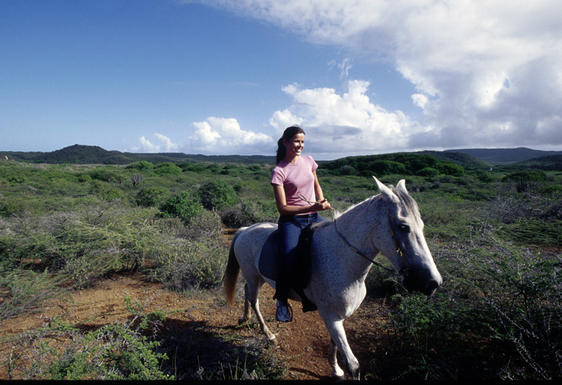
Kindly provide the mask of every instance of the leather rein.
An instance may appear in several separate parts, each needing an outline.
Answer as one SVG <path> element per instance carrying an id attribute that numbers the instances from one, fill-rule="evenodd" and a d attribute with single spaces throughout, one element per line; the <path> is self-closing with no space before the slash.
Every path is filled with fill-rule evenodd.
<path id="1" fill-rule="evenodd" d="M 349 242 L 343 233 L 340 232 L 336 225 L 337 218 L 334 216 L 333 222 L 335 230 L 339 237 L 343 240 L 345 244 L 357 254 L 367 260 L 371 263 L 389 272 L 393 272 L 396 270 L 388 268 L 380 263 L 375 261 L 374 259 L 368 256 Z M 387 218 L 389 223 L 389 227 L 391 231 L 391 235 L 395 245 L 395 250 L 402 260 L 404 264 L 404 266 L 399 272 L 400 275 L 404 275 L 402 274 L 411 268 L 410 267 L 405 255 L 396 238 L 394 230 L 390 222 L 390 218 L 387 213 Z M 298 196 L 305 201 L 311 204 L 315 203 L 307 199 L 301 194 Z"/>
<path id="2" fill-rule="evenodd" d="M 371 263 L 380 267 L 389 272 L 394 272 L 394 269 L 387 268 L 387 267 L 376 261 L 354 246 L 349 242 L 345 236 L 338 228 L 336 224 L 337 220 L 334 216 L 333 224 L 337 234 L 343 240 L 346 245 L 358 255 L 369 261 Z M 395 245 L 395 249 L 396 253 L 400 256 L 405 266 L 398 272 L 402 275 L 406 271 L 410 269 L 409 264 L 402 249 L 399 244 L 396 238 L 394 230 L 390 222 L 389 216 L 387 214 L 387 218 L 389 223 L 389 227 L 391 231 L 391 235 Z"/>

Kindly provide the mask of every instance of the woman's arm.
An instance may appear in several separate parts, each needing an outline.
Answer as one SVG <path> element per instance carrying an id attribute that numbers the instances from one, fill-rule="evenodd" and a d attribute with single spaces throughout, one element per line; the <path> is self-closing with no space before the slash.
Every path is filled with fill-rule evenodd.
<path id="1" fill-rule="evenodd" d="M 323 210 L 332 209 L 329 203 L 326 199 L 322 198 L 322 200 L 316 202 L 310 205 L 304 206 L 293 206 L 287 205 L 286 197 L 284 189 L 282 185 L 272 184 L 277 208 L 281 216 L 293 215 L 305 213 L 313 211 L 319 211 Z M 318 198 L 318 192 L 317 195 Z"/>
<path id="2" fill-rule="evenodd" d="M 316 171 L 313 171 L 314 181 L 314 186 L 316 198 L 318 202 L 320 202 L 324 200 L 323 192 L 321 187 L 317 176 Z"/>
<path id="3" fill-rule="evenodd" d="M 320 205 L 317 211 L 324 210 L 332 209 L 331 205 L 326 198 L 324 198 L 322 189 L 319 182 L 316 172 L 317 171 L 313 171 L 314 181 L 314 186 L 316 197 L 317 200 L 316 205 Z"/>

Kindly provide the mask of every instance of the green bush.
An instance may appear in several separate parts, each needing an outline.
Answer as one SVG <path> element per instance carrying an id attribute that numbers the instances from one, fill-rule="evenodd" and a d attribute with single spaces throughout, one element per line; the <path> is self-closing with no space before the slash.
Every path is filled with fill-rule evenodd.
<path id="1" fill-rule="evenodd" d="M 366 163 L 366 169 L 361 170 L 361 175 L 367 176 L 376 175 L 401 174 L 406 174 L 407 172 L 405 167 L 402 163 L 394 161 L 388 160 L 377 160 Z"/>
<path id="2" fill-rule="evenodd" d="M 221 284 L 224 271 L 226 265 L 227 247 L 221 242 L 220 238 L 213 238 L 204 240 L 188 242 L 179 250 L 168 253 L 160 253 L 156 258 L 157 266 L 153 274 L 155 279 L 164 283 L 166 287 L 173 290 L 180 291 L 195 289 L 205 289 L 216 288 Z"/>
<path id="3" fill-rule="evenodd" d="M 164 312 L 145 313 L 139 303 L 133 304 L 128 296 L 125 300 L 128 309 L 132 314 L 132 320 L 122 323 L 109 324 L 83 334 L 76 328 L 57 320 L 40 330 L 34 337 L 37 342 L 36 356 L 29 370 L 28 379 L 71 380 L 173 380 L 174 376 L 163 373 L 162 366 L 168 359 L 167 353 L 158 352 L 161 343 L 155 339 L 155 334 L 165 318 Z M 56 344 L 49 343 L 49 340 L 66 341 L 62 347 L 60 341 Z"/>
<path id="4" fill-rule="evenodd" d="M 106 168 L 97 168 L 89 172 L 89 174 L 92 179 L 110 183 L 117 183 L 119 184 L 123 182 L 123 176 L 119 173 L 117 171 Z"/>
<path id="5" fill-rule="evenodd" d="M 197 195 L 187 191 L 184 191 L 171 197 L 160 206 L 160 210 L 163 217 L 177 217 L 181 219 L 186 223 L 191 222 L 196 217 L 202 214 L 204 209 Z"/>
<path id="6" fill-rule="evenodd" d="M 416 175 L 422 176 L 429 177 L 437 176 L 439 174 L 439 170 L 436 169 L 431 167 L 426 167 L 416 172 Z"/>
<path id="7" fill-rule="evenodd" d="M 503 181 L 526 182 L 543 182 L 547 180 L 547 176 L 545 172 L 540 170 L 522 170 L 524 171 L 519 171 L 511 173 L 505 176 L 502 180 Z"/>
<path id="8" fill-rule="evenodd" d="M 159 206 L 163 201 L 168 193 L 167 189 L 156 187 L 150 187 L 141 189 L 137 194 L 135 200 L 137 205 L 145 207 L 155 206 Z"/>
<path id="9" fill-rule="evenodd" d="M 182 173 L 182 169 L 175 164 L 171 162 L 165 162 L 158 164 L 155 169 L 155 173 L 159 175 L 179 175 Z"/>
<path id="10" fill-rule="evenodd" d="M 455 163 L 449 162 L 440 162 L 437 167 L 440 173 L 448 175 L 457 176 L 463 176 L 465 171 L 463 167 Z"/>
<path id="11" fill-rule="evenodd" d="M 125 167 L 128 169 L 132 169 L 141 171 L 148 170 L 152 170 L 154 167 L 153 163 L 152 163 L 148 161 L 139 161 L 130 164 Z"/>
<path id="12" fill-rule="evenodd" d="M 205 163 L 197 162 L 183 162 L 178 164 L 179 167 L 184 171 L 190 171 L 194 172 L 199 173 L 207 169 L 207 165 Z"/>
<path id="13" fill-rule="evenodd" d="M 252 201 L 240 202 L 233 206 L 223 209 L 221 217 L 223 223 L 227 226 L 234 228 L 238 228 L 244 226 L 248 226 L 255 223 L 269 221 L 274 221 L 275 219 L 267 215 L 264 208 L 259 203 Z"/>
<path id="14" fill-rule="evenodd" d="M 220 210 L 228 206 L 233 205 L 239 200 L 236 192 L 232 186 L 221 180 L 204 183 L 199 189 L 199 194 L 201 198 L 201 202 L 206 209 L 211 210 L 215 209 Z"/>

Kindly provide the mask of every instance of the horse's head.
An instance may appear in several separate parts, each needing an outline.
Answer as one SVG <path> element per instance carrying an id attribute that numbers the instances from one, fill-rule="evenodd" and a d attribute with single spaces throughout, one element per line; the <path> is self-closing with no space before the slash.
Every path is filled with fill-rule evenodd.
<path id="1" fill-rule="evenodd" d="M 402 283 L 408 291 L 419 291 L 429 296 L 442 284 L 442 278 L 436 266 L 423 234 L 424 223 L 421 218 L 417 204 L 406 189 L 404 179 L 400 180 L 395 188 L 389 188 L 374 177 L 385 203 L 387 220 L 382 220 L 381 225 L 387 226 L 387 234 L 384 238 L 383 244 L 377 245 L 379 249 L 389 260 L 402 277 Z"/>

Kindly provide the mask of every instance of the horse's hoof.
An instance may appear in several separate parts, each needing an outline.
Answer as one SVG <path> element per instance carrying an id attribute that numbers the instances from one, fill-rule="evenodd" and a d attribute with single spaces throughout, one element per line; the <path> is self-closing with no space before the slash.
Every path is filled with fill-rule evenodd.
<path id="1" fill-rule="evenodd" d="M 248 322 L 250 320 L 246 318 L 240 318 L 238 321 L 238 325 L 242 325 Z"/>
<path id="2" fill-rule="evenodd" d="M 273 336 L 267 336 L 267 341 L 271 344 L 275 346 L 279 345 L 278 344 L 277 339 L 275 335 L 271 335 Z"/>

